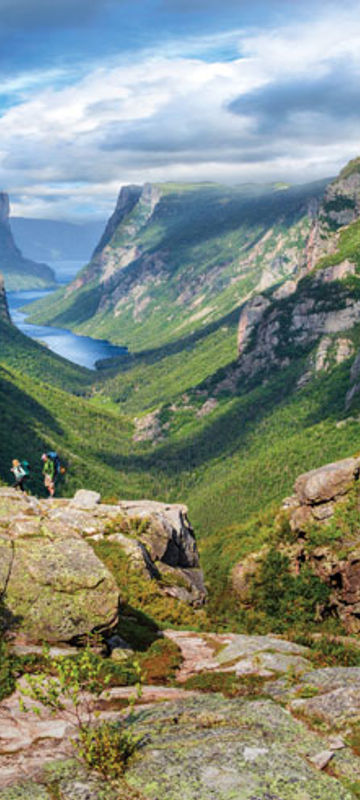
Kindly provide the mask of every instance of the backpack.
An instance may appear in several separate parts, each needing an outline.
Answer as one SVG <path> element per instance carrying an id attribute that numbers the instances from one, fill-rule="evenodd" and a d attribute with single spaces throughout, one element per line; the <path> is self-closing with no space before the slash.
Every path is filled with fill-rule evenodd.
<path id="1" fill-rule="evenodd" d="M 26 476 L 29 476 L 30 472 L 30 465 L 28 461 L 24 460 L 22 461 L 21 462 L 21 466 L 24 472 L 25 477 Z"/>
<path id="2" fill-rule="evenodd" d="M 58 477 L 61 471 L 61 464 L 60 459 L 56 451 L 49 451 L 47 454 L 48 458 L 53 462 L 54 466 L 54 478 Z"/>

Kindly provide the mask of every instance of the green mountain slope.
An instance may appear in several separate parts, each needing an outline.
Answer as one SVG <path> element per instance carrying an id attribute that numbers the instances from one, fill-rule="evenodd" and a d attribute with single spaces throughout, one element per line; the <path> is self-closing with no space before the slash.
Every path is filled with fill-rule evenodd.
<path id="1" fill-rule="evenodd" d="M 132 351 L 161 345 L 188 336 L 228 314 L 254 291 L 281 281 L 288 275 L 302 268 L 307 262 L 306 246 L 313 226 L 314 216 L 326 182 L 320 182 L 309 186 L 281 188 L 274 186 L 258 186 L 225 187 L 214 184 L 166 184 L 125 187 L 120 193 L 116 209 L 90 263 L 69 287 L 53 295 L 49 302 L 36 304 L 32 316 L 33 321 L 45 321 L 127 345 Z"/>

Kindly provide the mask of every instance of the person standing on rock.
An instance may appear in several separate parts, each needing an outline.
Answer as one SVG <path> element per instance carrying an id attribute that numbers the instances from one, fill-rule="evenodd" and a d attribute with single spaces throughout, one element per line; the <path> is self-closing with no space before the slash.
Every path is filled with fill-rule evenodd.
<path id="1" fill-rule="evenodd" d="M 28 466 L 26 461 L 22 463 L 17 459 L 12 459 L 12 466 L 10 471 L 13 473 L 15 479 L 14 486 L 17 490 L 19 487 L 21 491 L 25 491 L 24 483 L 27 478 L 29 474 Z"/>
<path id="2" fill-rule="evenodd" d="M 42 472 L 44 479 L 44 485 L 48 492 L 50 497 L 53 497 L 55 493 L 55 466 L 54 462 L 47 454 L 43 453 L 41 457 L 43 464 L 43 468 Z"/>

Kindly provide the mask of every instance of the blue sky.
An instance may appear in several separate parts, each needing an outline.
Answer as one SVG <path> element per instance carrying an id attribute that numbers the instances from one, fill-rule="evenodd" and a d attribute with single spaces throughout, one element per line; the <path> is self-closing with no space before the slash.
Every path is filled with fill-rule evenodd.
<path id="1" fill-rule="evenodd" d="M 10 193 L 13 214 L 73 219 L 107 216 L 111 211 L 121 184 L 171 180 L 184 181 L 212 180 L 231 183 L 283 180 L 299 183 L 335 174 L 348 159 L 360 154 L 360 5 L 352 0 L 339 4 L 317 0 L 300 3 L 288 0 L 131 0 L 0 0 L 0 189 Z"/>

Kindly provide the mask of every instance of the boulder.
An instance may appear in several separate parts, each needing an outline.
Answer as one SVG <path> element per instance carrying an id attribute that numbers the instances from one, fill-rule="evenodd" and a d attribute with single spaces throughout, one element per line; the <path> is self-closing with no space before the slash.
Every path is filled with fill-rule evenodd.
<path id="1" fill-rule="evenodd" d="M 118 588 L 112 575 L 97 557 L 91 547 L 79 536 L 70 530 L 62 529 L 61 535 L 48 521 L 45 534 L 39 530 L 39 523 L 35 519 L 32 533 L 29 524 L 22 532 L 15 521 L 16 534 L 0 534 L 0 592 L 7 591 L 5 596 L 8 623 L 29 642 L 50 642 L 67 641 L 97 629 L 110 627 L 117 619 L 119 596 Z"/>
<path id="2" fill-rule="evenodd" d="M 74 507 L 78 507 L 82 509 L 91 509 L 99 503 L 101 499 L 101 495 L 97 492 L 83 489 L 77 491 L 70 503 L 70 508 Z"/>
<path id="3" fill-rule="evenodd" d="M 358 477 L 360 468 L 360 458 L 348 458 L 343 460 L 329 464 L 301 475 L 297 479 L 294 486 L 297 496 L 302 504 L 309 505 L 326 502 L 345 494 L 349 491 L 355 479 Z"/>

